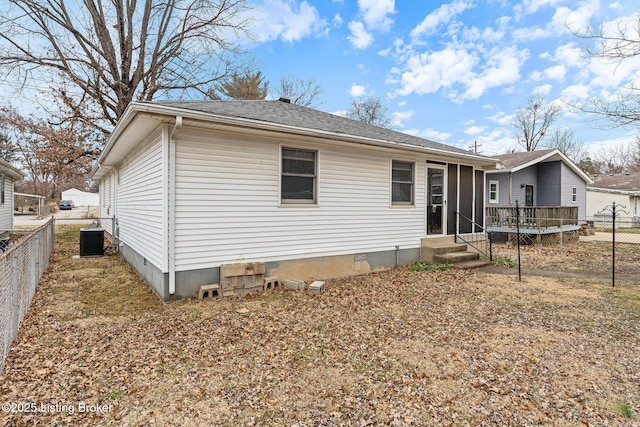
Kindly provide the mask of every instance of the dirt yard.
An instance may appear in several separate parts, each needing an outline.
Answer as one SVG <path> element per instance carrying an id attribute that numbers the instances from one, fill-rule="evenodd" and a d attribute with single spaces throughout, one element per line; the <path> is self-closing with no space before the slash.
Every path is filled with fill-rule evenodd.
<path id="1" fill-rule="evenodd" d="M 55 256 L 13 345 L 0 380 L 3 425 L 299 425 L 462 425 L 604 425 L 621 426 L 640 425 L 640 280 L 622 280 L 613 288 L 607 279 L 526 276 L 518 283 L 515 268 L 506 274 L 460 271 L 415 272 L 407 268 L 327 282 L 326 292 L 319 295 L 281 290 L 202 302 L 195 300 L 163 305 L 118 255 L 77 259 L 77 228 L 58 235 Z M 580 243 L 556 253 L 529 247 L 525 256 L 529 268 L 603 272 L 607 269 L 598 244 Z M 629 248 L 619 263 L 629 277 L 637 277 L 640 245 Z"/>

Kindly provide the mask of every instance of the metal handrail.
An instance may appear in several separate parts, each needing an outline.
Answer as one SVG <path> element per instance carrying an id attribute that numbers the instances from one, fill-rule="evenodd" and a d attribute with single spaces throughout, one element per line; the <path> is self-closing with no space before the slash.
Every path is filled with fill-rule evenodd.
<path id="1" fill-rule="evenodd" d="M 471 243 L 458 234 L 459 218 L 456 225 L 456 229 L 454 233 L 454 241 L 456 244 L 458 238 L 468 245 L 469 245 L 484 255 L 489 257 L 489 261 L 493 261 L 492 250 L 492 232 L 486 229 L 485 227 L 469 218 L 459 212 L 455 211 L 456 215 L 465 219 L 471 223 L 472 227 L 472 231 L 479 227 L 485 234 L 486 232 L 489 242 L 489 254 L 488 254 Z"/>

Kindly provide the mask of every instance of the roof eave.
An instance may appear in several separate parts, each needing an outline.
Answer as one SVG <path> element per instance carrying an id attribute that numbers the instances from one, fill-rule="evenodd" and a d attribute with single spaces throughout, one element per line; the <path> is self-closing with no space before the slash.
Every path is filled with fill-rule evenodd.
<path id="1" fill-rule="evenodd" d="M 256 129 L 268 130 L 308 136 L 323 137 L 330 137 L 337 140 L 374 146 L 400 149 L 451 157 L 468 161 L 472 163 L 496 167 L 500 160 L 470 153 L 459 153 L 452 151 L 386 140 L 376 139 L 336 132 L 332 132 L 293 126 L 238 117 L 233 117 L 183 108 L 147 103 L 131 102 L 117 124 L 97 162 L 90 174 L 90 178 L 94 178 L 108 157 L 116 141 L 133 121 L 137 115 L 143 113 L 171 117 L 181 116 L 186 119 L 197 120 Z"/>

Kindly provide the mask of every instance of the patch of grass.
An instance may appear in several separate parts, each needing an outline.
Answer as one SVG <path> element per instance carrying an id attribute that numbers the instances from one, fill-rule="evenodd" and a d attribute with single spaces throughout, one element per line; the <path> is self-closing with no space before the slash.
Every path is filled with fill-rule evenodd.
<path id="1" fill-rule="evenodd" d="M 619 400 L 609 405 L 609 407 L 611 410 L 620 414 L 626 418 L 632 418 L 633 416 L 633 411 L 628 403 L 627 403 L 623 401 Z"/>
<path id="2" fill-rule="evenodd" d="M 453 268 L 453 264 L 447 264 L 431 262 L 417 262 L 410 267 L 414 271 L 445 271 Z"/>
<path id="3" fill-rule="evenodd" d="M 507 257 L 494 257 L 493 259 L 493 263 L 498 266 L 509 267 L 517 267 L 518 263 L 515 261 Z"/>

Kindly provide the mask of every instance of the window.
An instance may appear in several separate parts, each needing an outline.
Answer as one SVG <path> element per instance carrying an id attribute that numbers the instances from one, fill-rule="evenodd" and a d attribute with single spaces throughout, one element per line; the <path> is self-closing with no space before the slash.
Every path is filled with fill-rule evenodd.
<path id="1" fill-rule="evenodd" d="M 577 189 L 578 188 L 574 187 L 572 189 L 572 203 L 577 203 Z"/>
<path id="2" fill-rule="evenodd" d="M 414 164 L 409 162 L 392 161 L 392 204 L 407 205 L 412 205 L 414 201 Z"/>
<path id="3" fill-rule="evenodd" d="M 5 203 L 5 175 L 1 174 L 3 175 L 0 175 L 0 205 L 4 205 Z"/>
<path id="4" fill-rule="evenodd" d="M 499 181 L 495 181 L 491 180 L 493 181 L 489 181 L 489 203 L 499 203 Z"/>
<path id="5" fill-rule="evenodd" d="M 316 171 L 317 151 L 286 148 L 282 148 L 281 203 L 304 203 L 311 204 L 316 203 L 316 181 L 317 175 Z"/>

